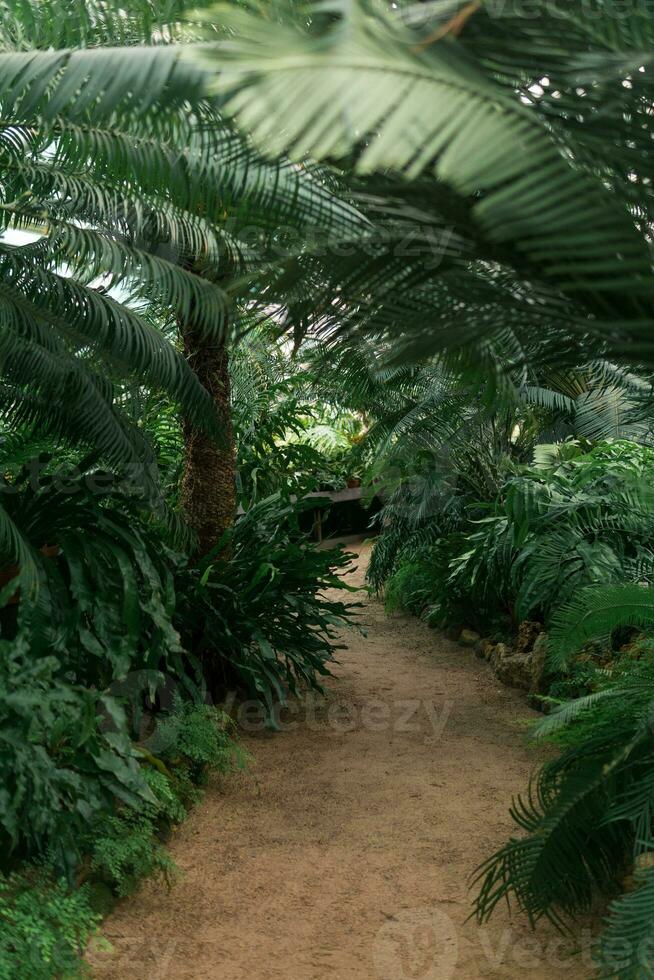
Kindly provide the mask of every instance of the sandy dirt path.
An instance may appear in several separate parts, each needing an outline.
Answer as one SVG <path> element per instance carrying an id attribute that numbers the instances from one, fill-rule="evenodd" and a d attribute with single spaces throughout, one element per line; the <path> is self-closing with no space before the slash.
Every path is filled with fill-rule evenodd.
<path id="1" fill-rule="evenodd" d="M 502 980 L 590 977 L 587 933 L 580 929 L 576 954 L 546 925 L 532 935 L 521 919 L 501 909 L 487 927 L 466 921 L 470 911 L 469 875 L 510 833 L 509 805 L 512 795 L 523 790 L 536 756 L 525 744 L 524 722 L 533 715 L 520 694 L 500 686 L 484 663 L 413 618 L 386 616 L 380 603 L 370 598 L 361 613 L 368 637 L 347 633 L 336 678 L 329 680 L 327 699 L 294 709 L 280 734 L 253 734 L 244 739 L 256 762 L 250 773 L 213 781 L 199 807 L 174 836 L 170 849 L 184 876 L 169 892 L 163 884 L 147 883 L 106 921 L 103 931 L 115 952 L 92 954 L 93 977 L 117 980 Z M 357 574 L 360 581 L 367 554 L 363 548 Z"/>

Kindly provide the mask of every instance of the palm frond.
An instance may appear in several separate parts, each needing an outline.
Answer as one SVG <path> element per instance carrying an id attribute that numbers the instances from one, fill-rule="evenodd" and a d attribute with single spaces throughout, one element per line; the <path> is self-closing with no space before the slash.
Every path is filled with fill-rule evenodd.
<path id="1" fill-rule="evenodd" d="M 635 583 L 626 583 L 621 585 L 605 586 L 590 586 L 580 590 L 576 597 L 564 605 L 552 616 L 550 638 L 551 664 L 564 670 L 572 654 L 587 642 L 594 639 L 605 639 L 620 626 L 651 626 L 654 622 L 654 594 L 649 587 Z"/>
<path id="2" fill-rule="evenodd" d="M 644 980 L 654 971 L 654 958 L 651 953 L 653 940 L 652 925 L 654 921 L 654 871 L 650 868 L 636 873 L 634 877 L 634 890 L 613 901 L 610 906 L 606 929 L 602 933 L 597 958 L 599 976 L 607 980 Z"/>
<path id="3" fill-rule="evenodd" d="M 118 112 L 140 113 L 149 111 L 160 100 L 172 106 L 199 99 L 204 95 L 207 79 L 207 69 L 199 63 L 200 49 L 171 45 L 16 51 L 0 53 L 0 98 L 5 116 L 18 123 L 28 123 L 36 117 L 53 122 L 60 114 L 70 121 L 86 120 L 90 111 L 97 122 L 109 119 Z"/>
<path id="4" fill-rule="evenodd" d="M 287 150 L 298 157 L 337 158 L 357 150 L 355 165 L 362 174 L 389 167 L 413 178 L 428 170 L 466 200 L 479 234 L 498 245 L 505 243 L 538 269 L 539 276 L 573 292 L 602 294 L 604 306 L 625 310 L 610 297 L 627 282 L 651 297 L 651 260 L 626 208 L 608 192 L 597 175 L 581 169 L 561 149 L 553 118 L 546 121 L 476 63 L 472 51 L 450 38 L 427 46 L 398 16 L 363 0 L 347 6 L 333 4 L 327 31 L 302 30 L 282 4 L 280 18 L 265 18 L 241 7 L 217 7 L 213 15 L 232 36 L 216 53 L 208 52 L 219 71 L 213 86 L 228 110 L 265 151 L 272 154 Z M 634 313 L 641 313 L 638 298 L 629 303 Z M 636 71 L 640 51 L 631 52 Z"/>

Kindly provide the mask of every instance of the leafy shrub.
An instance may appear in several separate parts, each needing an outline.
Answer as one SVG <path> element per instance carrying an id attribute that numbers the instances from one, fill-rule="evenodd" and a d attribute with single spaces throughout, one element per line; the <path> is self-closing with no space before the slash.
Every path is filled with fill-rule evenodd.
<path id="1" fill-rule="evenodd" d="M 611 901 L 608 924 L 599 944 L 598 960 L 603 976 L 629 980 L 642 980 L 654 971 L 654 835 L 652 831 L 652 801 L 654 797 L 654 660 L 651 655 L 639 661 L 618 662 L 612 674 L 606 671 L 594 693 L 561 706 L 538 725 L 537 735 L 560 746 L 563 754 L 545 764 L 538 772 L 526 798 L 518 799 L 512 810 L 513 819 L 525 835 L 512 839 L 480 869 L 481 889 L 475 906 L 480 920 L 487 919 L 499 902 L 513 897 L 534 923 L 543 916 L 562 926 L 566 920 L 588 911 L 596 899 L 612 899 L 631 870 L 635 872 L 630 891 Z"/>
<path id="2" fill-rule="evenodd" d="M 155 799 L 155 803 L 145 803 L 141 811 L 153 822 L 171 824 L 181 823 L 187 817 L 187 810 L 180 796 L 174 774 L 169 771 L 164 772 L 146 765 L 143 769 L 143 775 Z"/>
<path id="3" fill-rule="evenodd" d="M 593 691 L 602 675 L 598 670 L 597 664 L 585 659 L 578 659 L 571 663 L 565 674 L 556 674 L 554 680 L 548 685 L 547 692 L 548 700 L 560 702 L 579 698 L 588 694 Z"/>
<path id="4" fill-rule="evenodd" d="M 91 842 L 91 867 L 120 897 L 130 894 L 143 877 L 162 876 L 168 884 L 173 880 L 176 872 L 175 864 L 163 844 L 157 839 L 155 822 L 152 815 L 138 813 L 124 808 L 119 815 L 105 816 L 95 829 Z"/>
<path id="5" fill-rule="evenodd" d="M 4 561 L 20 560 L 17 579 L 11 566 L 0 599 L 0 763 L 4 774 L 0 792 L 0 868 L 9 869 L 18 858 L 37 855 L 56 845 L 55 865 L 69 877 L 79 858 L 80 830 L 103 814 L 114 814 L 117 802 L 140 809 L 154 799 L 131 740 L 131 718 L 112 694 L 126 675 L 139 673 L 145 686 L 155 690 L 161 679 L 160 668 L 178 676 L 187 668 L 178 635 L 173 626 L 174 590 L 169 557 L 152 523 L 147 520 L 137 500 L 117 488 L 113 477 L 88 464 L 69 474 L 51 472 L 42 457 L 37 474 L 29 466 L 17 468 L 4 488 L 0 510 L 0 540 L 5 544 Z M 38 548 L 55 544 L 59 553 L 48 558 Z"/>
<path id="6" fill-rule="evenodd" d="M 375 540 L 366 574 L 367 580 L 375 591 L 381 592 L 392 575 L 401 567 L 418 559 L 425 561 L 430 550 L 436 547 L 442 549 L 449 536 L 457 533 L 465 522 L 460 499 L 450 500 L 447 509 L 425 518 L 412 514 L 414 503 L 403 500 L 406 494 L 403 488 L 398 488 L 394 494 L 392 503 L 388 503 L 375 518 L 382 526 L 382 532 Z"/>
<path id="7" fill-rule="evenodd" d="M 287 690 L 296 691 L 300 682 L 319 688 L 317 676 L 328 674 L 336 645 L 337 631 L 348 623 L 352 606 L 326 595 L 327 590 L 350 589 L 336 573 L 347 566 L 350 558 L 337 550 L 318 550 L 308 543 L 300 527 L 299 516 L 310 504 L 274 495 L 250 507 L 205 559 L 181 573 L 177 583 L 179 614 L 176 622 L 186 645 L 202 658 L 206 675 L 214 691 L 224 691 L 234 684 L 271 705 L 276 697 L 283 700 Z"/>
<path id="8" fill-rule="evenodd" d="M 390 613 L 400 610 L 406 611 L 418 615 L 422 612 L 432 596 L 434 591 L 434 570 L 426 561 L 415 561 L 403 565 L 392 575 L 387 584 L 385 592 L 385 610 Z"/>
<path id="9" fill-rule="evenodd" d="M 648 543 L 654 531 L 654 515 L 634 467 L 624 464 L 618 450 L 618 460 L 608 466 L 606 446 L 556 466 L 551 471 L 537 466 L 509 479 L 490 513 L 467 538 L 467 548 L 454 564 L 450 583 L 456 587 L 468 586 L 471 599 L 510 609 L 515 621 L 541 617 L 546 621 L 553 612 L 584 586 L 628 579 L 632 569 L 654 569 L 653 556 Z"/>
<path id="10" fill-rule="evenodd" d="M 527 618 L 552 623 L 556 635 L 567 636 L 570 649 L 595 635 L 600 627 L 612 628 L 610 605 L 612 593 L 593 593 L 591 588 L 621 586 L 625 589 L 625 603 L 636 586 L 622 586 L 623 582 L 654 583 L 654 497 L 650 489 L 654 471 L 654 451 L 631 443 L 599 443 L 586 454 L 577 444 L 565 444 L 566 452 L 546 452 L 542 445 L 532 466 L 518 468 L 504 481 L 496 501 L 469 503 L 467 521 L 446 533 L 438 533 L 443 521 L 434 519 L 407 536 L 402 521 L 382 536 L 374 551 L 369 577 L 376 586 L 405 565 L 417 562 L 432 569 L 432 619 L 437 622 L 463 621 L 486 629 L 502 614 L 516 625 Z M 654 618 L 647 589 L 636 592 L 641 610 L 612 624 L 654 622 Z M 587 600 L 598 596 L 596 623 L 588 615 Z M 607 617 L 602 618 L 600 606 L 606 598 Z M 575 616 L 584 629 L 575 631 Z M 562 607 L 567 611 L 559 626 Z"/>
<path id="11" fill-rule="evenodd" d="M 155 733 L 147 742 L 148 748 L 177 772 L 182 768 L 196 780 L 206 771 L 228 772 L 245 764 L 247 757 L 235 741 L 231 733 L 233 723 L 227 714 L 213 706 L 201 703 L 193 704 L 176 697 L 171 714 L 159 718 Z"/>
<path id="12" fill-rule="evenodd" d="M 461 545 L 461 535 L 453 534 L 437 538 L 433 544 L 416 548 L 414 560 L 410 559 L 408 550 L 396 559 L 396 569 L 385 585 L 385 608 L 390 612 L 397 608 L 423 616 L 431 626 L 438 626 L 453 623 L 474 623 L 476 616 L 467 607 L 467 597 L 450 584 L 450 565 L 459 553 Z"/>
<path id="13" fill-rule="evenodd" d="M 239 501 L 245 509 L 277 492 L 301 496 L 316 489 L 342 489 L 357 467 L 354 450 L 362 428 L 360 418 L 340 405 L 336 407 L 316 398 L 317 378 L 313 378 L 306 360 L 290 358 L 278 333 L 265 326 L 255 326 L 253 322 L 230 352 L 230 369 L 233 423 L 237 455 L 236 482 Z"/>
<path id="14" fill-rule="evenodd" d="M 16 980 L 19 976 L 32 980 L 58 980 L 63 977 L 69 980 L 89 975 L 79 956 L 97 927 L 98 919 L 89 906 L 87 888 L 70 891 L 64 882 L 51 881 L 43 872 L 32 872 L 6 877 L 0 876 L 0 980 Z"/>
<path id="15" fill-rule="evenodd" d="M 180 640 L 171 623 L 174 601 L 173 578 L 166 550 L 148 512 L 112 475 L 83 462 L 71 473 L 41 471 L 36 481 L 30 467 L 23 467 L 3 490 L 0 511 L 0 542 L 4 561 L 19 563 L 20 603 L 6 604 L 16 588 L 6 584 L 0 627 L 5 638 L 29 642 L 33 656 L 57 655 L 66 674 L 73 674 L 77 683 L 103 688 L 132 669 L 182 669 Z M 46 558 L 39 549 L 45 545 L 58 547 L 58 555 Z"/>
<path id="16" fill-rule="evenodd" d="M 627 628 L 642 627 L 654 630 L 654 597 L 648 579 L 640 582 L 618 584 L 605 586 L 601 585 L 590 586 L 580 590 L 576 595 L 555 612 L 552 618 L 549 643 L 550 661 L 553 668 L 565 671 L 579 648 L 593 640 L 608 646 L 614 636 Z"/>
<path id="17" fill-rule="evenodd" d="M 176 875 L 175 864 L 160 841 L 160 834 L 168 825 L 181 821 L 186 815 L 186 805 L 198 797 L 193 788 L 211 771 L 227 772 L 244 765 L 247 757 L 230 734 L 231 719 L 213 706 L 186 702 L 177 696 L 169 714 L 159 716 L 155 730 L 145 743 L 146 755 L 159 769 L 144 765 L 143 777 L 151 793 L 151 799 L 136 810 L 124 805 L 117 814 L 104 816 L 86 837 L 86 846 L 91 856 L 91 868 L 120 896 L 129 894 L 144 876 L 161 876 L 169 883 Z"/>
<path id="18" fill-rule="evenodd" d="M 0 641 L 0 768 L 3 778 L 0 794 L 0 836 L 2 859 L 5 863 L 20 856 L 42 853 L 51 844 L 57 848 L 56 862 L 61 871 L 67 871 L 77 862 L 79 830 L 97 818 L 99 813 L 112 810 L 115 798 L 137 807 L 153 797 L 142 776 L 136 752 L 126 732 L 126 719 L 120 706 L 112 698 L 70 682 L 58 657 L 34 657 L 28 639 L 23 636 L 16 642 Z M 117 722 L 117 728 L 99 724 L 100 717 Z"/>

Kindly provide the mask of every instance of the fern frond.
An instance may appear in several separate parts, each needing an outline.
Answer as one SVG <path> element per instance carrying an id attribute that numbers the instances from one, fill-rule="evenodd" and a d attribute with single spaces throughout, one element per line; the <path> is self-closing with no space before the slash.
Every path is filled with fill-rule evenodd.
<path id="1" fill-rule="evenodd" d="M 622 585 L 604 586 L 589 586 L 580 590 L 577 596 L 554 613 L 551 620 L 550 639 L 550 660 L 552 667 L 565 670 L 573 653 L 590 640 L 608 638 L 613 630 L 621 626 L 651 626 L 654 622 L 654 592 L 647 587 L 634 583 L 627 583 Z"/>

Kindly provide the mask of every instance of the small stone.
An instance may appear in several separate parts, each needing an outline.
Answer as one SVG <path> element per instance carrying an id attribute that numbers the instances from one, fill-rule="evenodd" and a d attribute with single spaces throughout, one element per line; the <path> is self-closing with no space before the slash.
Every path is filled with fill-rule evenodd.
<path id="1" fill-rule="evenodd" d="M 493 646 L 488 658 L 492 666 L 495 667 L 497 663 L 501 663 L 509 656 L 513 655 L 513 650 L 507 644 L 500 642 Z"/>
<path id="2" fill-rule="evenodd" d="M 519 626 L 515 646 L 516 653 L 526 653 L 532 650 L 539 636 L 543 631 L 543 625 L 539 622 L 524 620 Z"/>
<path id="3" fill-rule="evenodd" d="M 481 638 L 479 634 L 472 630 L 464 628 L 459 635 L 458 640 L 460 645 L 468 647 L 474 647 L 480 642 Z"/>
<path id="4" fill-rule="evenodd" d="M 495 649 L 495 645 L 489 638 L 483 638 L 480 642 L 477 648 L 478 657 L 490 662 Z"/>
<path id="5" fill-rule="evenodd" d="M 545 694 L 544 678 L 547 653 L 547 633 L 541 632 L 536 638 L 531 655 L 531 682 L 529 690 L 531 694 Z"/>
<path id="6" fill-rule="evenodd" d="M 514 687 L 529 691 L 531 684 L 531 654 L 517 653 L 506 644 L 500 643 L 495 649 L 492 662 L 496 675 L 500 681 L 508 686 Z"/>

